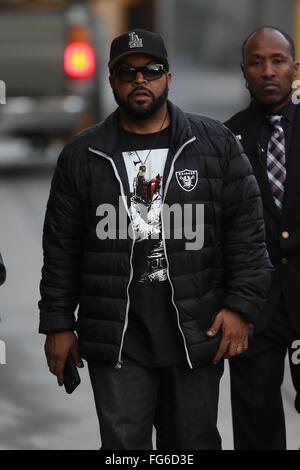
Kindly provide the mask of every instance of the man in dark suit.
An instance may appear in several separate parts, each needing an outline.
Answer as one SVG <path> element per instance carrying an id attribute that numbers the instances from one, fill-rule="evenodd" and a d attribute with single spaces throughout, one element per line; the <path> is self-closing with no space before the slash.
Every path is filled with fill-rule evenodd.
<path id="1" fill-rule="evenodd" d="M 262 193 L 268 248 L 274 268 L 274 274 L 264 311 L 254 329 L 255 335 L 248 351 L 230 362 L 231 380 L 231 392 L 235 449 L 286 449 L 285 423 L 281 392 L 286 352 L 296 339 L 300 339 L 300 308 L 299 304 L 300 288 L 300 108 L 293 103 L 292 84 L 296 76 L 298 64 L 295 60 L 295 50 L 293 41 L 287 34 L 273 27 L 261 27 L 247 37 L 243 45 L 243 60 L 242 69 L 251 97 L 251 102 L 248 108 L 238 113 L 225 123 L 234 133 L 241 142 L 251 162 Z M 293 378 L 295 387 L 300 387 L 300 365 L 293 364 Z"/>
<path id="2" fill-rule="evenodd" d="M 6 272 L 4 264 L 0 253 L 0 284 L 1 286 L 4 282 L 6 277 Z"/>

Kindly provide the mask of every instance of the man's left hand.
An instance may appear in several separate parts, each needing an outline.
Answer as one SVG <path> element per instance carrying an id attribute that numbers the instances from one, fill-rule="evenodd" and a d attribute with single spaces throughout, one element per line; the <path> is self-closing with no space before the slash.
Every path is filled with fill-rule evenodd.
<path id="1" fill-rule="evenodd" d="M 222 339 L 218 350 L 213 360 L 213 362 L 216 366 L 222 358 L 232 358 L 240 354 L 248 349 L 248 323 L 242 316 L 237 313 L 227 309 L 222 309 L 218 314 L 210 328 L 206 333 L 210 337 L 214 337 L 221 329 L 222 333 Z"/>

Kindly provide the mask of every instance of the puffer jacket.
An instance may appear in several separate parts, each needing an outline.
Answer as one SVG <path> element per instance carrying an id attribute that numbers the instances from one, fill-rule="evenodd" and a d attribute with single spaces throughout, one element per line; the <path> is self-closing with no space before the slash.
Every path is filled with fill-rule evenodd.
<path id="1" fill-rule="evenodd" d="M 242 152 L 233 134 L 220 123 L 208 118 L 185 113 L 168 101 L 171 118 L 171 142 L 163 177 L 163 201 L 166 206 L 190 204 L 194 208 L 198 204 L 204 204 L 204 245 L 200 250 L 186 249 L 186 238 L 177 239 L 171 226 L 169 237 L 164 242 L 172 298 L 184 344 L 188 364 L 192 368 L 209 360 L 216 351 L 219 339 L 208 339 L 205 332 L 222 306 L 238 312 L 250 322 L 254 322 L 264 303 L 269 283 L 271 265 L 266 250 L 262 207 L 259 190 L 247 157 Z M 134 242 L 130 237 L 123 239 L 99 239 L 96 230 L 100 219 L 97 209 L 101 204 L 113 204 L 117 209 L 121 195 L 125 208 L 129 225 L 129 184 L 123 158 L 118 148 L 118 109 L 103 122 L 85 131 L 63 149 L 54 174 L 45 218 L 43 239 L 44 259 L 41 284 L 40 317 L 40 332 L 45 334 L 68 330 L 77 330 L 81 355 L 87 360 L 107 363 L 120 367 L 124 337 L 128 323 L 128 315 L 130 303 L 129 288 L 132 278 L 132 257 Z M 194 187 L 185 190 L 178 177 L 185 169 L 194 172 Z M 184 223 L 195 229 L 196 221 L 194 211 L 190 221 Z M 73 314 L 79 304 L 78 317 Z"/>

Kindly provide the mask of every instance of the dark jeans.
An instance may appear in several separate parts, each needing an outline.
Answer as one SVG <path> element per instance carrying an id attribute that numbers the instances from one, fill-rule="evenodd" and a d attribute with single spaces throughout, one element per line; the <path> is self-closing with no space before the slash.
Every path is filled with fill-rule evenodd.
<path id="1" fill-rule="evenodd" d="M 286 450 L 286 436 L 285 421 L 281 390 L 284 374 L 285 357 L 289 346 L 297 336 L 290 323 L 282 302 L 280 310 L 274 318 L 271 326 L 253 339 L 246 353 L 229 361 L 230 365 L 231 385 L 231 394 L 234 440 L 234 446 L 236 450 Z"/>
<path id="2" fill-rule="evenodd" d="M 89 369 L 99 421 L 102 444 L 102 450 L 152 450 L 152 432 L 154 424 L 157 432 L 157 449 L 164 449 L 217 450 L 221 449 L 221 440 L 216 426 L 219 391 L 219 384 L 223 371 L 223 362 L 217 366 L 207 365 L 191 370 L 185 364 L 165 367 L 151 368 L 143 367 L 133 360 L 125 358 L 121 369 L 117 370 L 112 366 L 93 363 L 89 363 Z"/>

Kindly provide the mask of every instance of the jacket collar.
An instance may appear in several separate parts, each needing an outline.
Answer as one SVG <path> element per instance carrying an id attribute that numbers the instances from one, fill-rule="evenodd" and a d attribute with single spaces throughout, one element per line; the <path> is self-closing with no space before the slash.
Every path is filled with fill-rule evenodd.
<path id="1" fill-rule="evenodd" d="M 237 114 L 232 120 L 235 131 L 241 141 L 246 153 L 252 164 L 255 174 L 260 186 L 264 203 L 272 213 L 276 219 L 280 221 L 288 212 L 292 205 L 295 198 L 295 191 L 299 191 L 299 182 L 298 182 L 300 171 L 300 136 L 299 132 L 300 124 L 300 112 L 299 107 L 291 103 L 289 107 L 289 116 L 293 121 L 293 130 L 291 138 L 290 152 L 287 163 L 287 178 L 285 184 L 285 190 L 282 213 L 280 213 L 274 202 L 264 164 L 262 162 L 259 153 L 259 135 L 257 117 L 254 112 L 251 105 L 246 109 Z"/>
<path id="2" fill-rule="evenodd" d="M 261 147 L 259 141 L 259 124 L 257 121 L 257 117 L 253 111 L 252 104 L 246 109 L 237 114 L 232 120 L 235 131 L 252 165 L 254 173 L 259 184 L 264 204 L 277 220 L 279 221 L 281 216 L 279 211 L 275 203 L 271 190 L 264 163 L 261 158 Z"/>
<path id="3" fill-rule="evenodd" d="M 293 124 L 295 116 L 296 107 L 292 102 L 291 100 L 283 107 L 275 113 L 271 113 L 267 112 L 267 110 L 259 106 L 257 102 L 253 100 L 250 105 L 250 107 L 255 117 L 256 121 L 258 127 L 260 127 L 265 119 L 269 116 L 273 114 L 280 115 L 282 115 L 284 119 Z"/>
<path id="4" fill-rule="evenodd" d="M 119 108 L 118 108 L 102 122 L 95 127 L 95 131 L 91 137 L 88 146 L 100 150 L 113 158 L 118 154 L 119 150 L 118 146 Z M 173 153 L 178 148 L 179 148 L 184 141 L 193 136 L 188 118 L 184 112 L 170 101 L 169 99 L 167 103 L 171 119 L 171 144 L 170 149 Z"/>
<path id="5" fill-rule="evenodd" d="M 119 109 L 117 108 L 106 120 L 95 127 L 88 141 L 88 147 L 101 152 L 112 158 L 122 182 L 125 194 L 129 197 L 130 195 L 130 189 L 124 160 L 118 147 L 119 125 Z M 172 165 L 173 157 L 177 149 L 178 149 L 193 136 L 189 121 L 185 113 L 172 103 L 169 100 L 167 104 L 170 113 L 171 121 L 171 133 L 170 146 L 164 170 L 164 178 L 166 179 L 170 171 Z"/>

